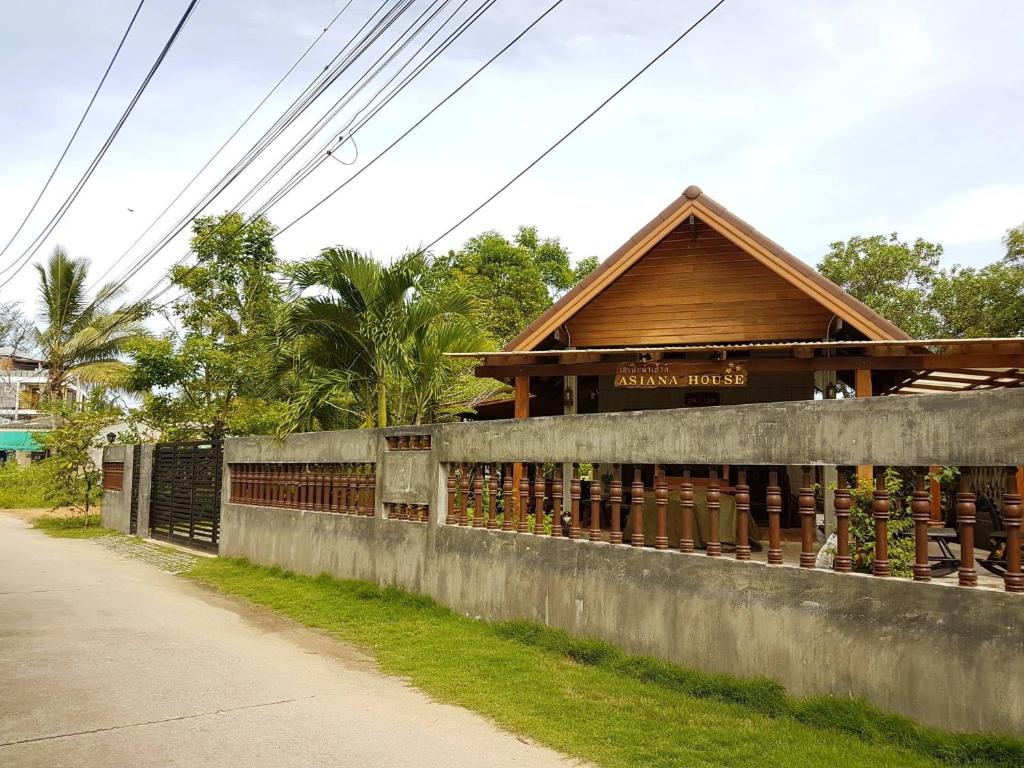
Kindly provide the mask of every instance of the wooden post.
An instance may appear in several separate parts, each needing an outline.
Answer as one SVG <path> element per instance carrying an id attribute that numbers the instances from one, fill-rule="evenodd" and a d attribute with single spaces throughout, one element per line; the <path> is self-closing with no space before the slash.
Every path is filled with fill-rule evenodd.
<path id="1" fill-rule="evenodd" d="M 751 549 L 749 543 L 748 518 L 750 513 L 750 492 L 747 483 L 746 470 L 738 470 L 737 484 L 735 490 L 735 498 L 737 519 L 735 556 L 737 560 L 751 560 Z"/>
<path id="2" fill-rule="evenodd" d="M 716 470 L 710 470 L 709 475 L 709 480 L 706 492 L 706 503 L 708 515 L 708 539 L 706 545 L 706 552 L 708 556 L 716 557 L 721 555 L 720 529 L 720 495 L 718 475 Z"/>
<path id="3" fill-rule="evenodd" d="M 1022 574 L 1021 549 L 1021 529 L 1024 512 L 1022 505 L 1021 489 L 1016 470 L 1008 467 L 1006 475 L 1006 486 L 1003 496 L 1003 506 L 1002 513 L 1004 526 L 1006 530 L 1006 548 L 1005 555 L 1007 563 L 1004 581 L 1006 592 L 1024 593 L 1024 574 Z"/>
<path id="4" fill-rule="evenodd" d="M 654 478 L 655 492 L 656 522 L 655 549 L 662 550 L 668 549 L 667 526 L 668 491 L 667 483 L 661 468 L 656 465 Z"/>
<path id="5" fill-rule="evenodd" d="M 544 535 L 544 527 L 545 513 L 544 508 L 546 479 L 544 475 L 544 469 L 543 464 L 539 463 L 535 467 L 535 473 L 533 493 L 534 497 L 534 518 L 533 534 L 538 535 Z"/>
<path id="6" fill-rule="evenodd" d="M 375 517 L 375 511 L 376 477 L 374 464 L 369 464 L 367 468 L 368 469 L 367 480 L 368 510 L 368 517 Z"/>
<path id="7" fill-rule="evenodd" d="M 513 518 L 515 509 L 514 498 L 515 487 L 514 484 L 514 472 L 511 464 L 505 464 L 503 470 L 503 517 L 502 530 L 507 531 L 512 531 L 515 527 Z"/>
<path id="8" fill-rule="evenodd" d="M 781 565 L 783 561 L 781 542 L 781 527 L 780 522 L 782 498 L 781 489 L 778 484 L 778 474 L 775 470 L 769 472 L 769 482 L 766 495 L 766 505 L 769 521 L 769 546 L 767 554 L 767 561 L 769 565 Z"/>
<path id="9" fill-rule="evenodd" d="M 610 499 L 609 497 L 611 520 L 611 525 L 610 542 L 613 544 L 621 544 L 623 539 L 622 534 L 621 525 L 622 484 L 621 477 L 614 472 L 610 484 Z"/>
<path id="10" fill-rule="evenodd" d="M 932 465 L 928 467 L 929 477 L 930 503 L 930 512 L 929 527 L 945 527 L 941 506 L 942 497 L 941 490 L 941 484 L 938 475 L 941 470 L 940 465 Z"/>
<path id="11" fill-rule="evenodd" d="M 457 485 L 454 463 L 449 463 L 448 467 L 447 490 L 447 514 L 445 522 L 449 525 L 454 525 L 458 523 L 457 506 L 457 499 L 456 495 Z"/>
<path id="12" fill-rule="evenodd" d="M 644 500 L 644 487 L 640 468 L 634 468 L 634 478 L 631 487 L 631 513 L 633 533 L 632 532 L 631 543 L 634 547 L 643 547 L 645 543 L 644 539 L 643 524 Z"/>
<path id="13" fill-rule="evenodd" d="M 852 559 L 849 554 L 850 511 L 852 506 L 852 499 L 845 473 L 839 470 L 837 480 L 837 486 L 834 493 L 834 504 L 837 528 L 837 552 L 833 565 L 834 571 L 847 573 L 852 570 Z"/>
<path id="14" fill-rule="evenodd" d="M 590 519 L 589 540 L 594 542 L 601 541 L 600 517 L 602 498 L 602 487 L 596 467 L 593 469 L 593 475 L 590 488 Z"/>
<path id="15" fill-rule="evenodd" d="M 473 526 L 477 528 L 486 526 L 486 516 L 484 510 L 484 502 L 483 493 L 484 487 L 483 468 L 483 464 L 474 464 L 474 511 Z"/>
<path id="16" fill-rule="evenodd" d="M 553 508 L 551 537 L 562 537 L 562 510 L 564 489 L 563 485 L 562 464 L 556 464 L 554 472 L 554 476 L 552 490 L 552 504 Z"/>
<path id="17" fill-rule="evenodd" d="M 458 524 L 461 526 L 465 526 L 469 525 L 468 510 L 470 499 L 469 465 L 464 463 L 460 465 L 460 512 Z"/>
<path id="18" fill-rule="evenodd" d="M 870 370 L 862 369 L 855 370 L 855 392 L 856 398 L 869 398 L 873 396 L 872 380 Z M 857 474 L 858 480 L 871 480 L 873 475 L 873 467 L 869 465 L 862 465 L 857 467 Z"/>
<path id="19" fill-rule="evenodd" d="M 489 471 L 488 476 L 488 513 L 487 528 L 492 530 L 497 527 L 496 514 L 496 500 L 498 488 L 498 480 L 497 469 L 498 465 L 492 463 L 488 467 Z"/>
<path id="20" fill-rule="evenodd" d="M 574 463 L 572 466 L 571 493 L 571 514 L 569 536 L 572 540 L 581 538 L 580 516 L 581 484 L 578 470 L 578 466 Z"/>
<path id="21" fill-rule="evenodd" d="M 690 470 L 686 469 L 683 474 L 680 490 L 681 524 L 681 537 L 679 545 L 680 552 L 694 553 L 695 545 L 693 534 L 694 490 Z"/>
<path id="22" fill-rule="evenodd" d="M 816 564 L 816 557 L 814 549 L 815 535 L 815 521 L 816 513 L 814 489 L 812 484 L 810 467 L 805 466 L 802 470 L 802 479 L 798 499 L 798 511 L 801 523 L 801 541 L 800 568 L 814 568 Z"/>
<path id="23" fill-rule="evenodd" d="M 976 521 L 976 498 L 971 489 L 971 477 L 968 471 L 961 470 L 958 492 L 956 496 L 956 508 L 961 555 L 961 563 L 958 576 L 960 586 L 971 587 L 977 586 L 977 572 L 974 559 L 974 528 Z"/>
<path id="24" fill-rule="evenodd" d="M 527 518 L 529 509 L 530 487 L 529 478 L 524 465 L 520 464 L 519 466 L 522 473 L 519 480 L 519 503 L 517 532 L 522 533 L 528 533 L 528 523 Z"/>
<path id="25" fill-rule="evenodd" d="M 875 550 L 873 570 L 874 575 L 880 577 L 886 577 L 890 575 L 890 565 L 888 559 L 888 521 L 890 517 L 890 501 L 884 473 L 876 477 L 876 483 L 872 498 L 872 508 L 875 531 Z"/>
<path id="26" fill-rule="evenodd" d="M 925 487 L 926 479 L 925 475 L 917 474 L 915 478 L 915 488 L 912 496 L 911 509 L 911 515 L 915 528 L 915 562 L 913 566 L 913 580 L 923 582 L 930 581 L 932 572 L 928 557 L 928 529 L 931 518 L 931 512 L 932 506 L 929 492 Z"/>
<path id="27" fill-rule="evenodd" d="M 530 406 L 529 401 L 529 391 L 530 381 L 529 377 L 517 376 L 514 380 L 514 419 L 529 419 Z M 521 527 L 517 522 L 514 526 L 517 531 L 525 532 L 525 523 L 527 511 L 519 509 L 523 497 L 518 493 L 512 497 L 511 509 L 515 510 L 517 520 L 521 518 L 523 522 Z M 512 476 L 514 488 L 518 491 L 521 487 L 524 475 L 526 474 L 524 465 L 516 461 L 512 466 Z"/>

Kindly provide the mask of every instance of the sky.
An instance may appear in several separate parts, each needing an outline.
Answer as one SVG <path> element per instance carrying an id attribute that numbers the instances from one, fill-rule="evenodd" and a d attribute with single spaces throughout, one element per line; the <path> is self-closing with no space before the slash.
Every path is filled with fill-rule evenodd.
<path id="1" fill-rule="evenodd" d="M 577 258 L 608 255 L 692 183 L 811 265 L 838 239 L 891 232 L 942 243 L 947 264 L 981 265 L 1001 257 L 1004 230 L 1024 222 L 1024 69 L 1019 58 L 1024 3 L 1015 1 L 729 0 L 631 87 L 499 198 L 436 245 L 437 250 L 459 247 L 470 236 L 492 229 L 511 235 L 519 225 L 537 225 L 542 236 L 557 237 Z M 708 9 L 712 1 L 565 0 L 545 20 L 371 169 L 276 240 L 282 257 L 300 260 L 332 244 L 356 248 L 385 261 L 431 242 L 517 173 Z M 320 42 L 204 175 L 134 249 L 127 250 L 345 4 L 346 0 L 202 0 L 82 194 L 31 261 L 42 261 L 56 243 L 92 262 L 92 275 L 117 277 L 233 164 L 344 45 L 381 0 L 354 0 Z M 0 31 L 0 247 L 14 232 L 74 129 L 139 0 L 3 0 L 4 23 Z M 550 5 L 551 0 L 500 0 L 338 153 L 355 165 L 327 162 L 270 211 L 270 220 L 282 227 L 353 174 Z M 0 271 L 25 250 L 80 177 L 132 96 L 187 4 L 186 0 L 146 0 L 115 67 L 48 193 L 10 250 L 0 258 Z M 204 212 L 227 211 L 342 94 L 394 38 L 372 48 Z M 142 294 L 189 250 L 181 235 L 126 285 L 131 296 Z M 35 312 L 36 275 L 25 267 L 0 292 L 0 301 L 21 300 Z M 358 100 L 321 134 L 324 140 L 363 102 Z M 416 0 L 394 33 L 432 1 Z M 469 0 L 456 18 L 463 19 L 479 0 Z"/>

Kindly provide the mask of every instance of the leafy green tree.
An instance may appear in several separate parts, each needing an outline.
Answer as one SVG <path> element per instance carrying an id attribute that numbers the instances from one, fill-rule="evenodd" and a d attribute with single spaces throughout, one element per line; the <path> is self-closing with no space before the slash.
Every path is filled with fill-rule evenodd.
<path id="1" fill-rule="evenodd" d="M 919 239 L 912 244 L 901 241 L 895 232 L 888 236 L 856 237 L 832 243 L 829 251 L 817 267 L 820 273 L 913 336 L 919 338 L 934 337 L 939 325 L 929 305 L 929 299 L 934 283 L 940 274 L 939 259 L 943 252 L 942 246 Z"/>
<path id="2" fill-rule="evenodd" d="M 277 384 L 276 325 L 284 304 L 284 294 L 276 278 L 279 266 L 273 242 L 274 226 L 263 217 L 246 224 L 241 213 L 228 213 L 220 216 L 199 218 L 194 222 L 192 246 L 197 255 L 196 266 L 174 268 L 171 282 L 181 291 L 168 317 L 173 328 L 161 338 L 141 340 L 131 347 L 135 363 L 123 382 L 127 388 L 147 392 L 137 418 L 159 429 L 167 439 L 205 438 L 217 440 L 229 434 L 272 433 L 285 412 L 285 404 L 266 396 Z"/>
<path id="3" fill-rule="evenodd" d="M 148 336 L 142 322 L 150 312 L 146 303 L 123 303 L 112 309 L 113 304 L 125 294 L 125 288 L 113 282 L 98 287 L 92 300 L 87 297 L 88 260 L 71 258 L 62 247 L 56 246 L 46 265 L 36 265 L 40 280 L 39 289 L 47 326 L 37 330 L 35 342 L 47 366 L 47 394 L 51 399 L 62 397 L 69 379 L 74 376 L 86 381 L 109 383 L 123 373 L 126 365 L 120 358 L 130 344 Z"/>
<path id="4" fill-rule="evenodd" d="M 1005 259 L 981 268 L 969 268 L 955 267 L 935 281 L 930 303 L 939 319 L 939 335 L 952 338 L 1013 337 L 1024 335 L 1024 263 L 1017 264 Z"/>
<path id="5" fill-rule="evenodd" d="M 0 346 L 9 347 L 16 352 L 24 354 L 30 351 L 35 335 L 34 325 L 16 302 L 0 303 Z"/>

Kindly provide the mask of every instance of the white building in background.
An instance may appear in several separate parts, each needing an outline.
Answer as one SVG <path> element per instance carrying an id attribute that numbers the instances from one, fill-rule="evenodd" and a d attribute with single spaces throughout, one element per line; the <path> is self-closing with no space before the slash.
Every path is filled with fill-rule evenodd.
<path id="1" fill-rule="evenodd" d="M 6 424 L 34 419 L 42 415 L 39 406 L 46 387 L 47 373 L 43 360 L 18 353 L 10 347 L 0 347 L 0 424 Z M 69 402 L 81 402 L 87 394 L 87 389 L 75 380 L 66 386 L 66 397 Z"/>

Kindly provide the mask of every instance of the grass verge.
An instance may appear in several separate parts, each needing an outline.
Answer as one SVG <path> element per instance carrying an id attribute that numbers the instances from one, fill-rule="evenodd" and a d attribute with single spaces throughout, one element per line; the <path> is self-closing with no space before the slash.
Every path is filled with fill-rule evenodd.
<path id="1" fill-rule="evenodd" d="M 568 754 L 608 768 L 690 766 L 881 766 L 929 766 L 950 765 L 1019 766 L 1024 764 L 1024 742 L 995 735 L 945 733 L 878 710 L 865 702 L 824 697 L 794 698 L 770 680 L 745 680 L 693 671 L 652 658 L 631 656 L 606 643 L 582 639 L 526 621 L 491 623 L 465 618 L 429 599 L 361 582 L 306 577 L 240 560 L 204 559 L 184 576 L 269 608 L 308 626 L 324 629 L 370 650 L 384 672 L 403 676 L 434 698 L 479 712 L 502 726 Z"/>
<path id="2" fill-rule="evenodd" d="M 93 538 L 104 536 L 117 535 L 116 531 L 102 527 L 99 514 L 87 516 L 82 515 L 66 516 L 44 515 L 36 518 L 32 521 L 33 527 L 40 529 L 51 536 L 63 538 Z"/>

